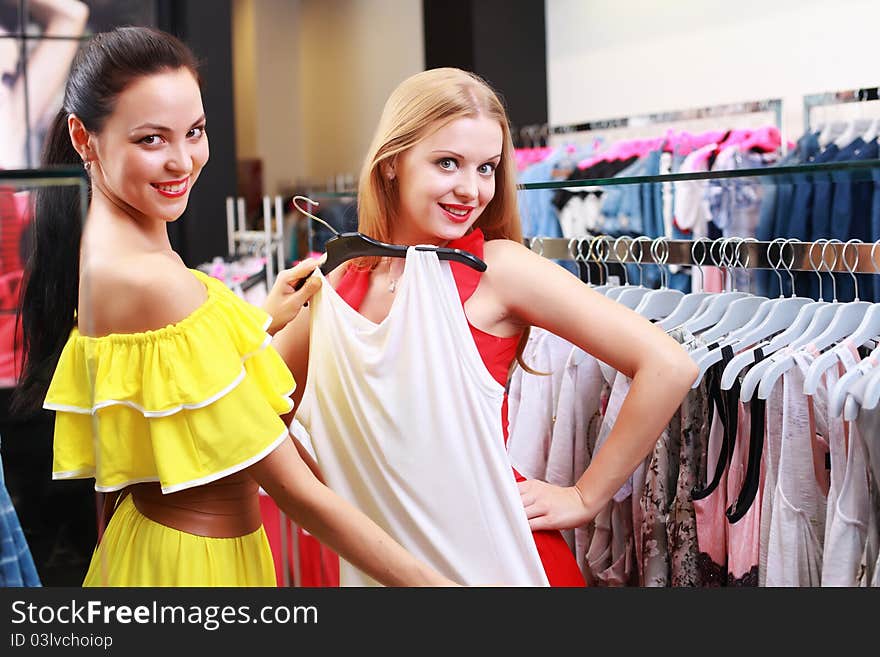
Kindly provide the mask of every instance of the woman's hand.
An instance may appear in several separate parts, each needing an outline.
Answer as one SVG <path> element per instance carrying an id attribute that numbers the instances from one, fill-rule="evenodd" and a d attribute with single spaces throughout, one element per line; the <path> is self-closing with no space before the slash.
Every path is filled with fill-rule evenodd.
<path id="1" fill-rule="evenodd" d="M 305 259 L 292 268 L 280 272 L 263 305 L 263 309 L 272 317 L 272 322 L 267 331 L 271 336 L 283 328 L 294 319 L 307 301 L 320 289 L 321 281 L 319 277 L 310 274 L 321 264 L 322 260 L 314 259 Z M 295 283 L 308 276 L 308 280 L 298 291 L 294 287 Z"/>
<path id="2" fill-rule="evenodd" d="M 590 521 L 595 514 L 591 513 L 577 487 L 561 487 L 533 479 L 517 483 L 531 530 L 568 529 L 578 527 Z"/>

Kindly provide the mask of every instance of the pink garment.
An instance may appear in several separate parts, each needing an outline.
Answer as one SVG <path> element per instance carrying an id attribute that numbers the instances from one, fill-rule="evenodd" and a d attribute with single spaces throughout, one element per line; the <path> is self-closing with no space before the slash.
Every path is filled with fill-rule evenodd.
<path id="1" fill-rule="evenodd" d="M 701 291 L 717 293 L 724 291 L 724 277 L 721 269 L 714 267 L 701 267 L 702 275 L 695 271 L 692 275 L 692 280 L 693 292 Z"/>
<path id="2" fill-rule="evenodd" d="M 735 523 L 729 524 L 728 529 L 727 557 L 728 585 L 737 586 L 757 586 L 760 554 L 760 512 L 762 492 L 760 485 L 754 500 L 745 515 Z M 747 469 L 751 422 L 750 408 L 741 401 L 738 404 L 738 418 L 737 435 L 727 477 L 727 495 L 729 500 L 735 500 L 743 486 Z"/>
<path id="3" fill-rule="evenodd" d="M 726 471 L 721 474 L 717 487 L 707 496 L 701 499 L 693 498 L 696 519 L 697 537 L 699 551 L 698 562 L 702 586 L 717 587 L 726 585 L 727 533 L 728 525 L 725 515 L 727 494 Z M 716 408 L 712 416 L 707 453 L 707 463 L 706 484 L 714 479 L 717 467 L 725 468 L 726 459 L 720 459 L 722 451 L 724 428 Z"/>

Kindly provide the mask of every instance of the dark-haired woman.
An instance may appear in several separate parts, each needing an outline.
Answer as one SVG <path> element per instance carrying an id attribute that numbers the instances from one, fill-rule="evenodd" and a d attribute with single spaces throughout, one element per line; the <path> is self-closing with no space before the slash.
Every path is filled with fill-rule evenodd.
<path id="1" fill-rule="evenodd" d="M 91 196 L 85 227 L 81 231 L 77 195 L 56 187 L 38 195 L 35 251 L 29 264 L 23 308 L 27 358 L 18 396 L 21 408 L 39 404 L 56 411 L 54 477 L 96 477 L 96 490 L 121 494 L 85 577 L 85 585 L 275 585 L 273 563 L 259 515 L 258 489 L 261 485 L 287 514 L 358 567 L 387 585 L 448 585 L 453 583 L 407 553 L 373 522 L 318 481 L 303 460 L 279 415 L 291 411 L 292 376 L 270 343 L 270 335 L 288 323 L 321 285 L 315 276 L 297 293 L 291 285 L 318 265 L 312 260 L 280 274 L 263 311 L 243 302 L 219 282 L 186 267 L 170 245 L 166 225 L 183 214 L 190 191 L 208 158 L 207 126 L 192 52 L 174 37 L 146 28 L 123 28 L 95 36 L 78 54 L 44 153 L 44 166 L 82 162 L 90 174 Z"/>

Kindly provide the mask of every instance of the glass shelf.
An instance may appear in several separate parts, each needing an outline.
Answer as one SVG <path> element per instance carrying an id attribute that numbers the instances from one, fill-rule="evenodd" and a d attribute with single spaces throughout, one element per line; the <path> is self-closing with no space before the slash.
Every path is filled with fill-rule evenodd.
<path id="1" fill-rule="evenodd" d="M 880 159 L 872 160 L 851 161 L 789 166 L 771 166 L 760 168 L 723 170 L 667 174 L 662 175 L 550 181 L 521 184 L 516 187 L 521 190 L 560 189 L 580 189 L 586 187 L 604 187 L 622 185 L 730 179 L 762 179 L 754 181 L 764 184 L 775 184 L 779 182 L 792 182 L 791 175 L 802 175 L 806 181 L 816 174 L 820 174 L 825 180 L 825 174 L 844 173 L 846 182 L 869 181 L 880 180 Z"/>
<path id="2" fill-rule="evenodd" d="M 819 179 L 830 179 L 827 174 L 843 174 L 835 177 L 835 180 L 843 179 L 847 182 L 880 181 L 880 159 L 838 162 L 789 166 L 771 166 L 759 168 L 707 171 L 643 176 L 544 181 L 544 182 L 517 184 L 517 190 L 531 190 L 564 189 L 573 191 L 591 187 L 595 188 L 625 185 L 658 183 L 736 179 L 747 180 L 767 185 L 793 182 L 792 176 L 798 176 L 797 181 L 807 181 L 818 174 Z M 315 192 L 310 196 L 314 199 L 336 199 L 357 197 L 357 190 L 333 192 Z"/>

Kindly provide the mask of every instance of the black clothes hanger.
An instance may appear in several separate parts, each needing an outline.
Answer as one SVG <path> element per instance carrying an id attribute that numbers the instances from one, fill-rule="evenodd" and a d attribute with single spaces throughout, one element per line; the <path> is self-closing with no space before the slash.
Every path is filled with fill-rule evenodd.
<path id="1" fill-rule="evenodd" d="M 709 416 L 710 423 L 713 416 L 713 409 L 717 411 L 723 428 L 722 443 L 712 480 L 705 486 L 697 485 L 692 489 L 691 496 L 693 500 L 705 499 L 715 491 L 719 484 L 724 471 L 729 466 L 734 449 L 737 431 L 739 387 L 738 382 L 728 391 L 722 391 L 720 387 L 720 378 L 723 370 L 733 357 L 733 349 L 729 346 L 724 346 L 722 350 L 722 361 L 710 367 L 706 374 L 707 380 L 707 389 L 710 397 Z"/>
<path id="2" fill-rule="evenodd" d="M 735 501 L 726 511 L 726 515 L 731 525 L 744 517 L 753 503 L 760 484 L 761 465 L 764 443 L 764 424 L 766 408 L 766 400 L 758 399 L 756 395 L 751 401 L 751 411 L 748 462 L 741 490 Z M 764 360 L 765 356 L 761 348 L 756 348 L 754 352 L 755 356 L 754 363 L 756 364 Z"/>
<path id="3" fill-rule="evenodd" d="M 327 258 L 321 266 L 322 271 L 328 273 L 348 260 L 360 257 L 405 257 L 409 246 L 384 243 L 357 232 L 340 233 L 324 221 L 303 209 L 296 203 L 299 199 L 316 206 L 320 204 L 302 196 L 294 196 L 293 205 L 302 213 L 308 217 L 319 222 L 331 230 L 335 234 L 325 244 Z M 416 251 L 430 251 L 437 254 L 438 259 L 461 263 L 483 273 L 487 267 L 484 261 L 472 254 L 461 249 L 428 245 L 418 245 L 413 247 Z M 299 290 L 309 277 L 298 280 L 294 287 Z"/>

